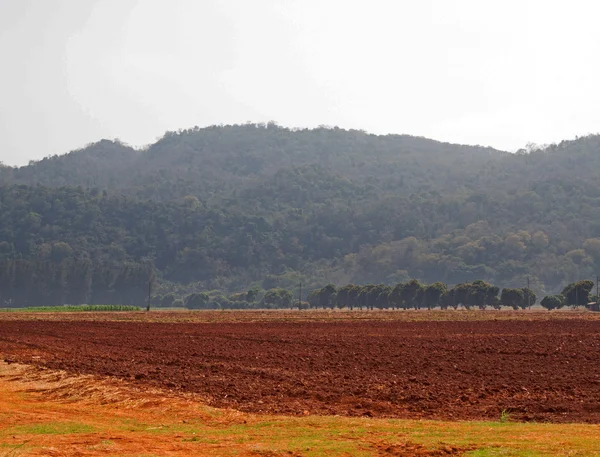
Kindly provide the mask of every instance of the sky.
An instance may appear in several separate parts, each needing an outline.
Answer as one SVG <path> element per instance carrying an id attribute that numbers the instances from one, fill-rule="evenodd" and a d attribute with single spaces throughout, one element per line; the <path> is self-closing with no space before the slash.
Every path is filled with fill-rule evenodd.
<path id="1" fill-rule="evenodd" d="M 117 139 L 137 147 L 151 144 L 168 131 L 208 125 L 274 121 L 286 127 L 336 126 L 359 129 L 378 134 L 393 133 L 416 135 L 455 143 L 476 144 L 514 151 L 531 143 L 544 144 L 600 132 L 600 26 L 600 2 L 577 0 L 452 0 L 113 0 L 0 0 L 0 161 L 9 165 L 23 165 L 46 156 L 65 153 L 104 138 Z"/>

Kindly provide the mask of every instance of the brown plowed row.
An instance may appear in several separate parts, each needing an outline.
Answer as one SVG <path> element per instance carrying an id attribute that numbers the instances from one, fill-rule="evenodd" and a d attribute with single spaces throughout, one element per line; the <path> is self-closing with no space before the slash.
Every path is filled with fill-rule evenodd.
<path id="1" fill-rule="evenodd" d="M 499 419 L 503 409 L 514 419 L 562 422 L 600 422 L 600 321 L 570 320 L 545 321 L 413 322 L 387 321 L 295 323 L 275 322 L 236 323 L 186 323 L 0 321 L 0 353 L 7 359 L 75 372 L 129 378 L 138 383 L 203 394 L 210 405 L 254 412 L 293 414 L 337 414 L 355 416 L 455 419 Z"/>

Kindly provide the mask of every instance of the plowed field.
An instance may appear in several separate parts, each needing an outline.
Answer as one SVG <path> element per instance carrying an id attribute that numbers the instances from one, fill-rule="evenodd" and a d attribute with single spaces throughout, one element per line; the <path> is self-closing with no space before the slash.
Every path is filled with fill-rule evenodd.
<path id="1" fill-rule="evenodd" d="M 453 419 L 499 419 L 503 411 L 513 419 L 561 422 L 600 422 L 600 321 L 578 319 L 541 321 L 514 320 L 413 322 L 389 321 L 187 323 L 15 320 L 0 321 L 0 353 L 4 359 L 73 372 L 125 378 L 136 383 L 203 395 L 209 405 L 253 412 L 291 414 L 335 414 L 353 416 Z"/>

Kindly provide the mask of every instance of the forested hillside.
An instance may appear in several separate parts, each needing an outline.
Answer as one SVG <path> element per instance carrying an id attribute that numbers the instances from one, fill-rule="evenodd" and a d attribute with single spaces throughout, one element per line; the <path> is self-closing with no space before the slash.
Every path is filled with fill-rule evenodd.
<path id="1" fill-rule="evenodd" d="M 154 274 L 161 293 L 218 290 L 231 293 L 252 288 L 296 287 L 301 280 L 307 293 L 326 284 L 393 284 L 415 278 L 427 283 L 457 284 L 481 279 L 502 287 L 525 287 L 527 276 L 539 296 L 561 291 L 567 283 L 596 276 L 600 263 L 600 136 L 590 136 L 513 154 L 482 147 L 454 145 L 405 135 L 378 136 L 334 128 L 291 130 L 272 124 L 197 128 L 168 134 L 142 151 L 107 139 L 62 156 L 50 157 L 21 168 L 0 167 L 0 293 L 3 299 L 38 304 L 49 291 L 61 290 L 61 302 L 95 301 L 123 301 L 120 296 L 143 297 L 147 288 L 147 278 Z"/>

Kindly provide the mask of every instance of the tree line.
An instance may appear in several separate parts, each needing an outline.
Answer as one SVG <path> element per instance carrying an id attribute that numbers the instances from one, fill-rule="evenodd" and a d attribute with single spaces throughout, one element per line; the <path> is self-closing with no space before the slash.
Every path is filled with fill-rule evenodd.
<path id="1" fill-rule="evenodd" d="M 350 284 L 338 287 L 332 284 L 311 290 L 302 300 L 291 290 L 281 287 L 273 287 L 266 290 L 256 286 L 246 291 L 229 294 L 225 291 L 217 290 L 187 293 L 163 291 L 157 284 L 154 271 L 150 264 L 95 262 L 87 258 L 75 258 L 67 257 L 58 262 L 48 261 L 30 261 L 21 259 L 0 261 L 0 307 L 54 306 L 67 304 L 74 305 L 117 304 L 143 306 L 150 297 L 151 306 L 176 307 L 194 309 L 284 309 L 298 306 L 302 308 L 401 309 L 493 308 L 498 309 L 504 306 L 522 310 L 538 303 L 537 294 L 530 288 L 501 288 L 482 280 L 458 284 L 452 287 L 440 282 L 425 284 L 415 279 L 393 285 L 379 284 L 356 285 Z M 558 294 L 545 296 L 539 304 L 548 309 L 557 309 L 567 306 L 585 306 L 591 301 L 597 300 L 597 296 L 591 294 L 594 287 L 593 281 L 585 280 L 569 284 Z"/>
<path id="2" fill-rule="evenodd" d="M 0 307 L 58 306 L 66 304 L 73 305 L 118 304 L 139 306 L 145 303 L 148 296 L 150 272 L 147 265 L 136 263 L 95 263 L 88 259 L 78 259 L 68 258 L 58 263 L 47 261 L 30 261 L 21 259 L 0 261 Z"/>
<path id="3" fill-rule="evenodd" d="M 538 303 L 538 297 L 531 288 L 500 288 L 481 280 L 456 285 L 450 288 L 444 283 L 423 284 L 414 279 L 404 283 L 399 283 L 394 286 L 379 284 L 356 285 L 350 284 L 340 287 L 331 284 L 310 291 L 304 301 L 287 289 L 273 288 L 265 291 L 257 288 L 227 296 L 219 291 L 193 293 L 181 298 L 172 293 L 153 297 L 152 304 L 164 307 L 184 307 L 190 309 L 288 309 L 292 308 L 309 309 L 324 309 L 347 308 L 351 310 L 396 309 L 457 309 L 461 307 L 468 309 L 480 309 L 509 307 L 515 310 L 526 309 Z M 593 281 L 584 280 L 567 285 L 560 294 L 546 296 L 538 304 L 549 310 L 572 306 L 586 306 L 592 301 L 597 301 L 597 296 L 591 294 L 594 286 Z"/>
<path id="4" fill-rule="evenodd" d="M 359 286 L 351 284 L 338 288 L 331 284 L 319 289 L 312 290 L 307 299 L 312 308 L 331 308 L 386 309 L 431 309 L 436 308 L 445 309 L 463 307 L 467 309 L 477 308 L 482 309 L 490 308 L 499 309 L 504 306 L 517 310 L 529 308 L 537 303 L 538 297 L 531 288 L 500 288 L 479 279 L 470 283 L 462 283 L 450 288 L 444 283 L 423 284 L 414 279 L 405 283 L 389 286 L 384 284 Z M 539 304 L 547 309 L 557 309 L 567 306 L 587 306 L 590 300 L 597 300 L 596 296 L 590 295 L 594 285 L 593 281 L 585 280 L 567 285 L 561 293 L 544 297 Z"/>

